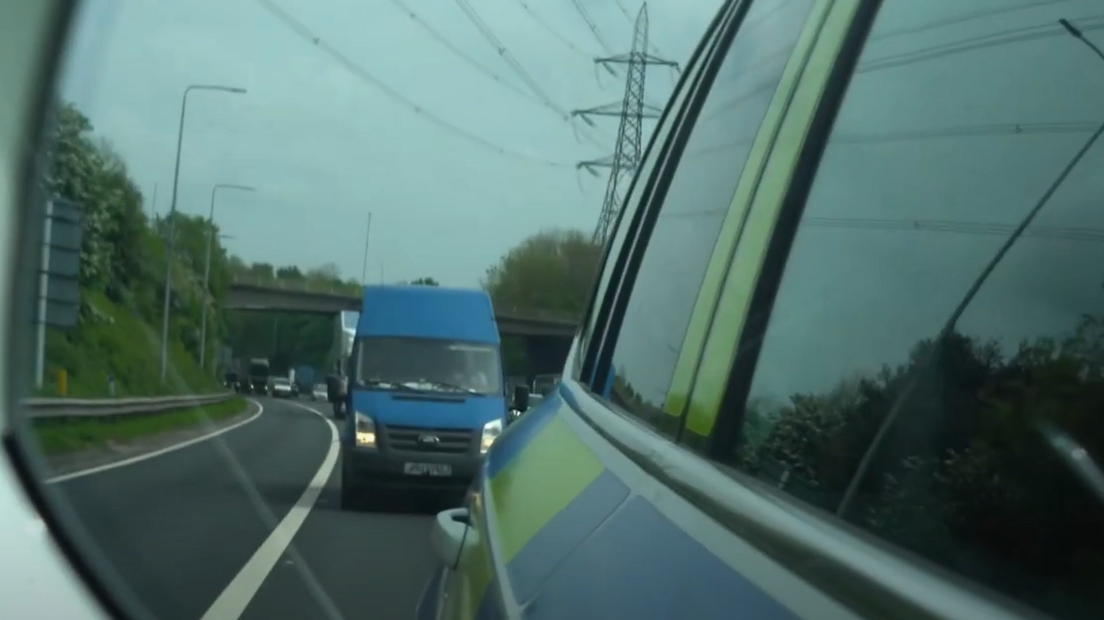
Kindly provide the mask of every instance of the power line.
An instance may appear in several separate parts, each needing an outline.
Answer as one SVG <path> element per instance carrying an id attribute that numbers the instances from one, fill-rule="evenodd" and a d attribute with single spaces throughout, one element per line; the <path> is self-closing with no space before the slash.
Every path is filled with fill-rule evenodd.
<path id="1" fill-rule="evenodd" d="M 553 102 L 546 96 L 542 98 L 538 94 L 522 88 L 507 80 L 481 62 L 477 60 L 451 41 L 415 12 L 402 0 L 389 0 L 397 9 L 404 13 L 439 43 L 480 72 L 494 81 L 498 84 L 557 115 L 562 121 L 569 118 L 567 111 Z M 604 149 L 605 145 L 588 133 L 580 134 L 594 145 Z"/>
<path id="2" fill-rule="evenodd" d="M 1060 26 L 1049 24 L 1038 25 L 1006 30 L 985 35 L 981 35 L 946 44 L 930 46 L 907 52 L 885 56 L 862 63 L 856 68 L 856 73 L 861 73 L 896 67 L 959 53 L 1066 35 L 1066 31 Z M 1074 20 L 1082 31 L 1091 31 L 1104 29 L 1104 17 L 1090 16 Z"/>
<path id="3" fill-rule="evenodd" d="M 503 60 L 522 80 L 537 97 L 541 99 L 544 105 L 553 110 L 565 119 L 569 118 L 568 111 L 555 104 L 526 69 L 517 60 L 505 45 L 467 0 L 456 0 L 457 4 L 468 19 L 476 28 L 484 39 L 492 46 Z"/>
<path id="4" fill-rule="evenodd" d="M 485 75 L 500 85 L 525 98 L 539 105 L 545 106 L 545 102 L 526 90 L 504 79 L 494 71 L 475 59 L 449 40 L 426 21 L 417 14 L 402 0 L 389 0 L 397 9 L 404 13 L 439 43 L 477 70 Z"/>
<path id="5" fill-rule="evenodd" d="M 456 0 L 457 5 L 482 36 L 495 50 L 503 60 L 526 84 L 529 88 L 541 101 L 542 105 L 555 113 L 563 120 L 570 120 L 570 113 L 554 101 L 516 58 L 469 2 L 465 0 Z M 581 135 L 592 144 L 600 148 L 606 148 L 604 144 L 584 129 L 583 131 L 577 131 L 577 136 Z"/>
<path id="6" fill-rule="evenodd" d="M 580 49 L 568 39 L 560 34 L 557 30 L 553 28 L 523 0 L 516 0 L 517 2 L 533 20 L 541 26 L 554 38 L 570 50 L 588 59 L 593 56 L 585 52 Z"/>
<path id="7" fill-rule="evenodd" d="M 582 18 L 590 31 L 605 53 L 612 56 L 612 52 L 602 36 L 596 24 L 589 14 L 585 7 L 581 4 L 580 0 L 570 0 L 576 11 Z"/>
<path id="8" fill-rule="evenodd" d="M 871 37 L 869 41 L 879 41 L 895 37 L 923 32 L 973 20 L 993 15 L 1005 15 L 1015 12 L 1036 9 L 1046 6 L 1064 3 L 1071 0 L 1041 0 L 1011 7 L 1006 6 L 988 9 L 983 9 L 913 26 L 887 31 Z"/>
<path id="9" fill-rule="evenodd" d="M 879 133 L 842 133 L 834 135 L 830 138 L 830 143 L 856 144 L 873 143 L 886 143 L 937 139 L 949 137 L 1014 135 L 1070 134 L 1091 132 L 1100 125 L 1097 121 L 1080 122 L 1074 121 L 1049 122 L 1001 123 L 969 125 Z M 687 153 L 687 157 L 697 157 L 752 144 L 754 136 L 703 148 Z"/>
<path id="10" fill-rule="evenodd" d="M 893 218 L 810 217 L 802 218 L 800 226 L 846 229 L 929 232 L 936 232 L 1007 237 L 1013 234 L 1018 227 L 994 222 L 979 222 L 948 220 Z M 1076 241 L 1104 243 L 1104 229 L 1081 227 L 1060 227 L 1032 226 L 1023 232 L 1023 237 L 1059 241 Z"/>
<path id="11" fill-rule="evenodd" d="M 855 69 L 855 73 L 865 73 L 882 69 L 902 66 L 914 63 L 963 52 L 1059 36 L 1065 36 L 1066 32 L 1061 26 L 1049 24 L 1040 24 L 971 37 L 950 43 L 923 47 L 912 51 L 889 55 L 861 62 Z M 702 116 L 701 121 L 710 120 L 722 113 L 765 91 L 772 90 L 777 87 L 777 80 L 773 77 L 762 82 L 751 89 L 722 104 L 707 115 Z M 1104 17 L 1086 17 L 1074 20 L 1082 31 L 1091 31 L 1104 29 Z M 759 60 L 760 66 L 775 59 L 788 60 L 785 56 L 792 51 L 788 48 L 784 48 Z"/>
<path id="12" fill-rule="evenodd" d="M 503 156 L 555 168 L 569 168 L 571 164 L 550 160 L 505 148 L 443 119 L 407 97 L 360 66 L 316 35 L 300 21 L 271 0 L 256 0 L 264 9 L 301 37 L 310 42 L 356 76 L 382 92 L 391 99 L 442 129 Z"/>

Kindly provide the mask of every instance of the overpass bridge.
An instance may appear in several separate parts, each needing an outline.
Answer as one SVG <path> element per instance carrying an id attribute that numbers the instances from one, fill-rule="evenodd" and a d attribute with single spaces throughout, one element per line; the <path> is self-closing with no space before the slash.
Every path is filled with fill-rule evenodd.
<path id="1" fill-rule="evenodd" d="M 337 317 L 343 312 L 360 312 L 363 298 L 345 291 L 333 289 L 320 290 L 285 282 L 267 283 L 236 280 L 231 283 L 222 307 L 227 310 L 254 312 L 273 312 L 327 315 Z M 515 337 L 523 340 L 528 352 L 533 374 L 549 374 L 561 371 L 578 323 L 577 319 L 530 311 L 506 311 L 496 308 L 496 320 L 502 337 Z"/>

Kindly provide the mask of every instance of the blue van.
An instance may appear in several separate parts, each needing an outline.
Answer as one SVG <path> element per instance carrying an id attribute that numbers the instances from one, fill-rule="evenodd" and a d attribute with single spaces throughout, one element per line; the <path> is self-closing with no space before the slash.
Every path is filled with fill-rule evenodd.
<path id="1" fill-rule="evenodd" d="M 479 469 L 484 454 L 505 427 L 507 410 L 499 335 L 490 298 L 483 291 L 432 286 L 366 286 L 347 374 L 346 412 L 341 438 L 342 470 L 341 507 L 374 506 L 387 491 L 412 492 L 434 492 L 462 497 Z"/>

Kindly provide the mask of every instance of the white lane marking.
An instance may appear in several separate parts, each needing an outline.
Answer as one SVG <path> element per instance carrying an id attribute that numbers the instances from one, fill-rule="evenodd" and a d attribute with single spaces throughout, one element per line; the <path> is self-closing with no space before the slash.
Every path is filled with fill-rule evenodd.
<path id="1" fill-rule="evenodd" d="M 239 422 L 204 435 L 194 438 L 153 451 L 101 465 L 56 476 L 45 480 L 45 484 L 53 484 L 81 477 L 99 473 L 113 469 L 138 463 L 150 459 L 206 441 L 243 426 L 258 419 L 264 413 L 264 407 L 259 402 L 252 399 L 246 399 L 257 407 L 257 412 L 248 418 Z"/>
<path id="2" fill-rule="evenodd" d="M 292 401 L 290 404 L 314 413 L 324 420 L 331 433 L 330 447 L 321 465 L 297 502 L 272 531 L 268 537 L 199 620 L 238 620 L 254 597 L 270 573 L 285 554 L 291 556 L 309 588 L 322 607 L 327 618 L 341 618 L 340 613 L 292 546 L 294 536 L 306 520 L 336 465 L 339 453 L 338 435 L 336 428 L 324 414 L 305 405 Z"/>

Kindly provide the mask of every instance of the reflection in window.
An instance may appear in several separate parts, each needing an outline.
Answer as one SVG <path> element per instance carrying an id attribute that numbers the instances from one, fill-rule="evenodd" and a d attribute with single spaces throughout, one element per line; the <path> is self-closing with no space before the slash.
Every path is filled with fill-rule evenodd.
<path id="1" fill-rule="evenodd" d="M 674 433 L 678 419 L 661 411 L 696 299 L 722 223 L 727 214 L 750 147 L 750 142 L 731 147 L 732 141 L 755 134 L 762 121 L 785 66 L 785 62 L 810 12 L 813 0 L 760 0 L 752 5 L 726 55 L 686 147 L 687 154 L 675 174 L 650 237 L 623 320 L 612 362 L 615 372 L 611 391 L 612 401 L 666 432 Z"/>
<path id="2" fill-rule="evenodd" d="M 1089 463 L 1104 465 L 1104 144 L 1093 145 L 972 297 L 968 293 L 1001 248 L 1104 121 L 1104 60 L 1057 24 L 1064 17 L 1104 45 L 1104 18 L 1077 19 L 1100 9 L 1097 1 L 1045 3 L 1009 11 L 981 11 L 954 0 L 888 0 L 880 13 L 833 130 L 792 248 L 759 356 L 734 465 L 913 552 L 1059 617 L 1099 618 L 1104 610 L 1104 511 L 1067 441 L 1084 449 Z M 952 330 L 938 336 L 963 300 L 970 300 Z M 869 467 L 859 476 L 860 463 L 869 452 Z"/>

